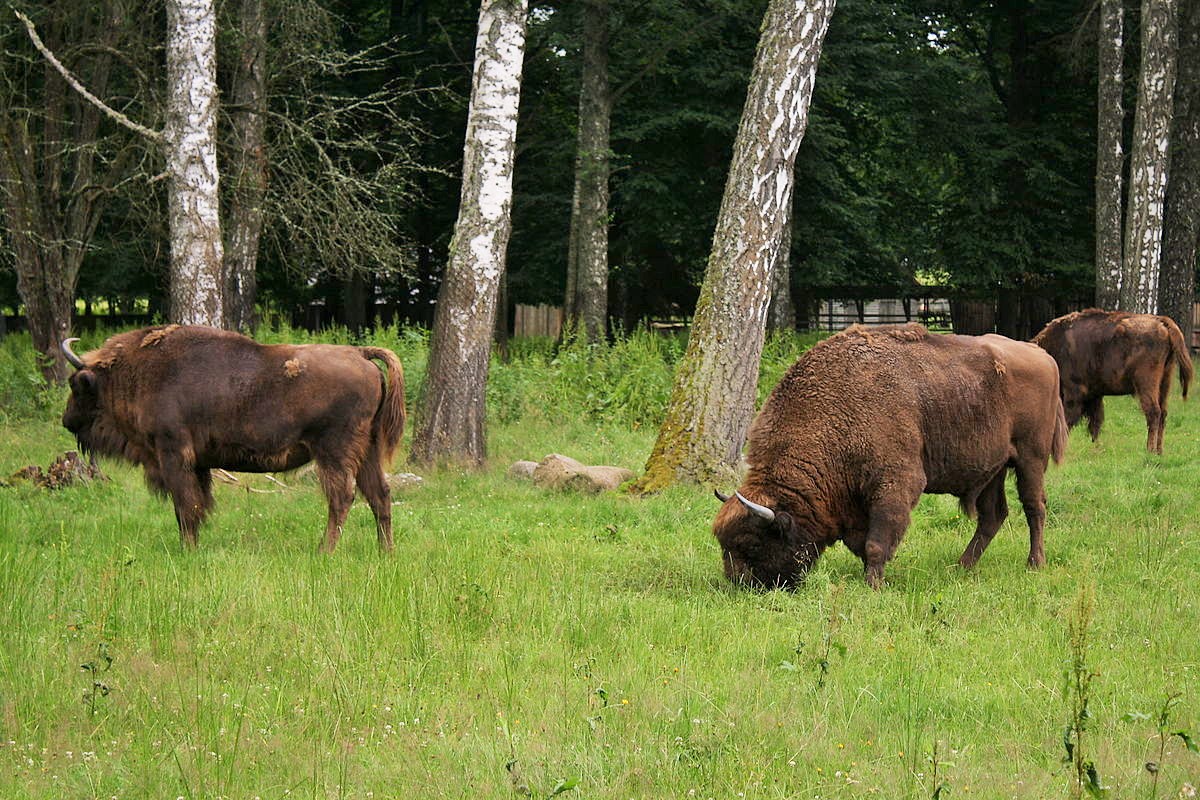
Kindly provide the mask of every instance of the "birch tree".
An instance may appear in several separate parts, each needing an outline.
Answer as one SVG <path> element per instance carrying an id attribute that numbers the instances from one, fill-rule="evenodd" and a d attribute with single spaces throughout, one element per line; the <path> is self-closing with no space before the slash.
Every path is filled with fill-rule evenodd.
<path id="1" fill-rule="evenodd" d="M 459 213 L 450 250 L 450 256 L 436 308 L 427 375 L 419 406 L 410 458 L 421 464 L 452 461 L 480 466 L 486 458 L 485 394 L 498 290 L 505 267 L 506 249 L 511 227 L 512 176 L 525 41 L 527 0 L 483 0 L 480 11 L 470 104 L 468 114 Z"/>
<path id="2" fill-rule="evenodd" d="M 1124 8 L 1122 0 L 1101 0 L 1097 52 L 1098 63 L 1095 228 L 1096 306 L 1105 309 L 1116 309 L 1120 293 L 1122 269 L 1123 143 L 1123 82 Z"/>
<path id="3" fill-rule="evenodd" d="M 709 484 L 732 482 L 753 413 L 772 277 L 789 212 L 793 190 L 795 157 L 805 130 L 821 47 L 834 6 L 833 0 L 771 0 L 764 17 L 752 74 L 687 350 L 677 371 L 665 419 L 637 490 L 654 492 L 679 481 Z"/>
<path id="4" fill-rule="evenodd" d="M 1177 17 L 1177 0 L 1142 0 L 1142 62 L 1131 152 L 1130 178 L 1122 272 L 1117 305 L 1122 310 L 1143 313 L 1157 313 L 1165 195 L 1170 163 L 1170 139 L 1176 67 Z"/>
<path id="5" fill-rule="evenodd" d="M 1171 165 L 1166 197 L 1162 269 L 1159 299 L 1160 312 L 1172 317 L 1180 327 L 1189 346 L 1192 340 L 1197 245 L 1200 234 L 1200 0 L 1181 0 L 1179 21 L 1179 49 L 1173 126 L 1171 136 Z"/>
<path id="6" fill-rule="evenodd" d="M 167 117 L 163 140 L 168 178 L 168 217 L 171 234 L 170 275 L 170 316 L 173 322 L 221 327 L 224 321 L 223 301 L 225 286 L 219 203 L 219 178 L 216 150 L 216 111 L 217 107 L 215 11 L 212 0 L 167 0 Z"/>

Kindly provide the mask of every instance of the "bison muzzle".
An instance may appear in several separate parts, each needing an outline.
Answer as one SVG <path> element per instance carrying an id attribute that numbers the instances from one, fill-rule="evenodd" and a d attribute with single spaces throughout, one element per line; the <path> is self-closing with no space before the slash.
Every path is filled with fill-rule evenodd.
<path id="1" fill-rule="evenodd" d="M 396 356 L 385 348 L 326 345 L 263 345 L 239 334 L 206 327 L 167 325 L 114 334 L 99 349 L 78 357 L 70 348 L 74 338 L 62 342 L 63 353 L 76 369 L 69 379 L 71 393 L 61 422 L 76 437 L 81 450 L 141 465 L 149 488 L 172 499 L 184 548 L 198 545 L 198 528 L 213 504 L 211 470 L 220 468 L 246 472 L 284 472 L 314 460 L 328 504 L 328 518 L 320 550 L 334 551 L 357 486 L 367 500 L 375 517 L 379 547 L 392 549 L 391 497 L 385 474 L 404 430 L 405 414 L 402 366 Z"/>

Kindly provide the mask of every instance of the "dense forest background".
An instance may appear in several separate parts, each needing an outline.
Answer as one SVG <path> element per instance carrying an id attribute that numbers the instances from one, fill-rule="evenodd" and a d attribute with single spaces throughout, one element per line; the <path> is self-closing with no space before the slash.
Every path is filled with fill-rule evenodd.
<path id="1" fill-rule="evenodd" d="M 919 282 L 998 301 L 999 315 L 1048 317 L 1065 304 L 1090 302 L 1094 289 L 1093 222 L 1096 121 L 1096 8 L 1080 0 L 911 1 L 839 0 L 823 49 L 808 130 L 797 159 L 789 276 L 803 325 L 805 300 L 832 291 L 902 295 Z M 260 307 L 320 323 L 368 324 L 382 303 L 401 319 L 429 326 L 458 208 L 461 158 L 478 9 L 473 2 L 267 0 L 266 191 L 257 271 Z M 609 24 L 609 80 L 612 91 L 609 314 L 627 330 L 645 318 L 686 317 L 694 307 L 725 180 L 766 0 L 612 0 Z M 502 309 L 517 303 L 562 304 L 565 288 L 580 85 L 581 3 L 532 3 L 517 142 L 511 241 Z M 101 118 L 93 158 L 117 173 L 86 189 L 104 197 L 79 271 L 78 297 L 116 310 L 162 312 L 167 290 L 166 191 L 157 155 L 120 126 Z M 70 67 L 84 76 L 99 58 L 110 55 L 105 97 L 123 112 L 147 122 L 161 115 L 164 11 L 158 3 L 80 2 L 22 5 Z M 0 16 L 5 100 L 10 117 L 39 98 L 47 73 L 18 21 Z M 239 68 L 239 2 L 219 2 L 218 80 L 222 90 L 222 192 L 237 188 L 226 121 L 239 109 L 230 99 Z M 1132 125 L 1138 50 L 1138 5 L 1126 7 L 1127 125 Z M 0 226 L 0 306 L 19 311 L 11 236 Z"/>

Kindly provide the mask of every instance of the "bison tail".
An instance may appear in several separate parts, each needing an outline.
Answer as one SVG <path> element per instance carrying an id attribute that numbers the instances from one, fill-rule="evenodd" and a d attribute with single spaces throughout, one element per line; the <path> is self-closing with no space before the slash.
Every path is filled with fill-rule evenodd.
<path id="1" fill-rule="evenodd" d="M 375 416 L 372 427 L 372 439 L 385 471 L 390 467 L 403 433 L 406 417 L 404 379 L 402 366 L 397 356 L 389 349 L 377 347 L 360 347 L 360 351 L 365 359 L 382 361 L 386 368 L 386 386 L 383 398 Z"/>
<path id="2" fill-rule="evenodd" d="M 1062 401 L 1059 399 L 1057 403 L 1055 425 L 1051 448 L 1051 456 L 1055 464 L 1061 463 L 1066 451 L 1070 427 L 1068 426 Z"/>
<path id="3" fill-rule="evenodd" d="M 1171 345 L 1172 355 L 1178 364 L 1181 389 L 1183 398 L 1187 399 L 1189 386 L 1194 373 L 1194 368 L 1188 346 L 1179 327 L 1174 321 L 1167 318 L 1166 322 Z"/>

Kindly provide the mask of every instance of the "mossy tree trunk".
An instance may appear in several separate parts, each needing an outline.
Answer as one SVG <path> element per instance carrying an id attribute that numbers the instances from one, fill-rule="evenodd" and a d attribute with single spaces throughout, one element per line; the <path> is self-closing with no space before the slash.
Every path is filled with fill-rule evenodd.
<path id="1" fill-rule="evenodd" d="M 410 458 L 417 464 L 451 462 L 480 466 L 486 458 L 485 394 L 498 294 L 511 227 L 512 176 L 525 40 L 527 0 L 482 0 L 470 106 L 468 114 L 459 214 L 450 249 L 450 256 L 436 308 L 427 375 L 419 406 Z"/>
<path id="2" fill-rule="evenodd" d="M 795 157 L 804 133 L 821 47 L 834 6 L 833 0 L 771 0 L 766 12 L 728 178 L 685 357 L 677 371 L 665 421 L 636 490 L 650 493 L 679 482 L 715 485 L 732 483 L 754 409 L 759 368 L 772 279 L 792 201 Z"/>

